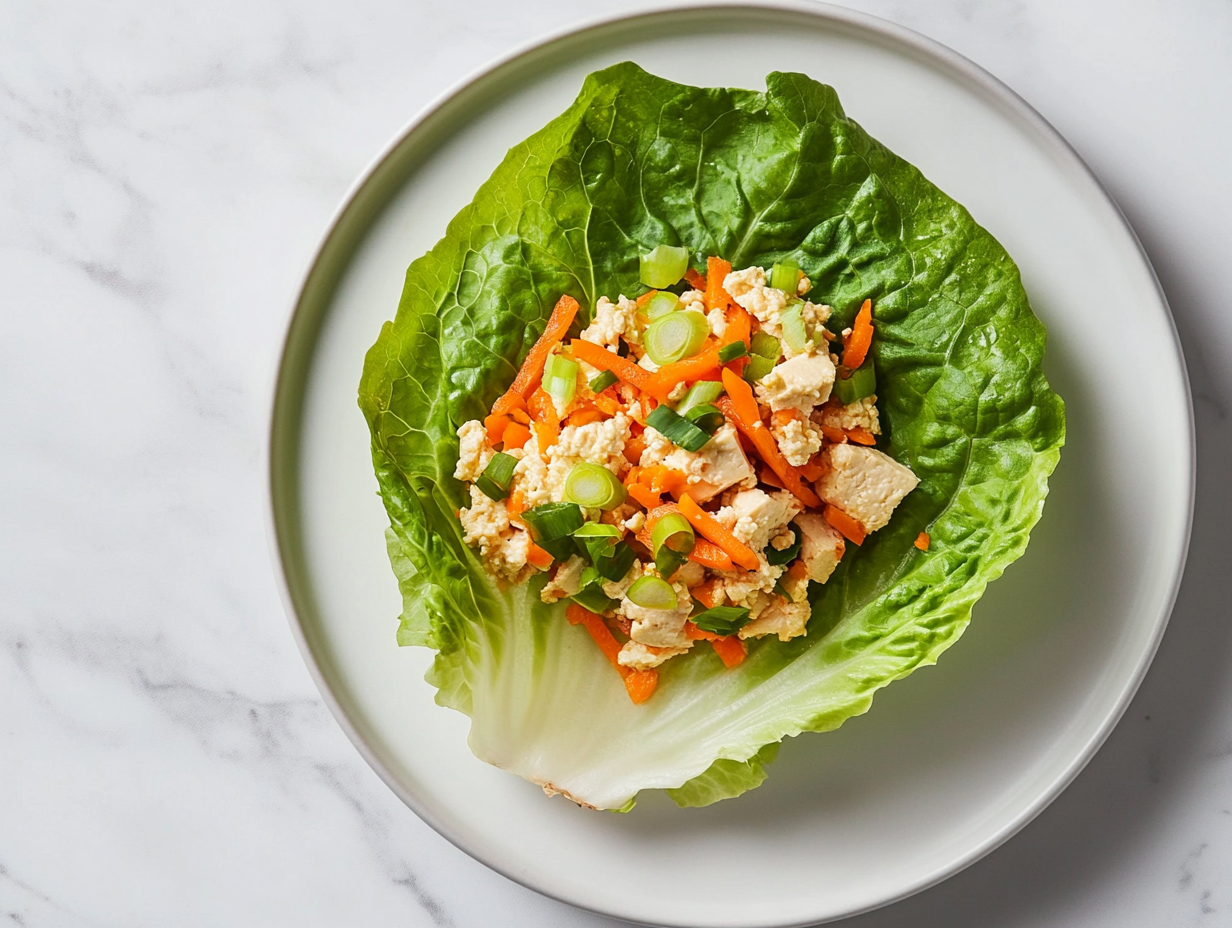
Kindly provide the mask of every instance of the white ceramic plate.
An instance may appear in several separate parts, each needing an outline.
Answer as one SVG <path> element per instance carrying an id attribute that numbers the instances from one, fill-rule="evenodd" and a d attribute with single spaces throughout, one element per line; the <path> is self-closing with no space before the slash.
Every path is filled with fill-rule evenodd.
<path id="1" fill-rule="evenodd" d="M 378 159 L 341 208 L 305 281 L 288 334 L 275 403 L 270 453 L 274 531 L 297 635 L 328 703 L 363 755 L 398 795 L 449 840 L 508 877 L 554 897 L 625 919 L 668 925 L 763 926 L 813 923 L 876 907 L 935 883 L 988 852 L 1030 820 L 1073 778 L 1107 735 L 1136 689 L 1162 634 L 1182 570 L 1192 505 L 1193 437 L 1187 383 L 1171 319 L 1149 264 L 1117 209 L 1064 141 L 1016 96 L 963 58 L 915 34 L 859 14 L 810 3 L 667 10 L 609 22 L 547 41 L 491 67 L 431 107 Z M 990 588 L 964 638 L 940 662 L 881 692 L 871 712 L 833 733 L 803 736 L 785 744 L 765 786 L 737 800 L 701 810 L 679 810 L 661 795 L 644 795 L 631 815 L 586 812 L 475 759 L 466 748 L 467 718 L 436 706 L 422 676 L 431 654 L 394 646 L 399 597 L 384 551 L 385 517 L 370 464 L 368 432 L 355 400 L 364 353 L 397 305 L 406 264 L 429 248 L 510 147 L 567 107 L 587 72 L 627 59 L 681 83 L 761 88 L 770 70 L 799 70 L 835 86 L 848 113 L 970 210 L 1017 259 L 1036 311 L 1051 333 L 1045 371 L 1068 404 L 1069 436 L 1044 514 L 1025 557 Z"/>

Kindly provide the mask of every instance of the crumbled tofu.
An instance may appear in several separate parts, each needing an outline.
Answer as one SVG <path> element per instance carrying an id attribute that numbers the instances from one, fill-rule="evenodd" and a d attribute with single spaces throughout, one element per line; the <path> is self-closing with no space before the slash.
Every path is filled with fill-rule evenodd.
<path id="1" fill-rule="evenodd" d="M 918 484 L 918 479 L 910 469 L 876 449 L 854 444 L 829 445 L 824 453 L 825 471 L 818 485 L 818 493 L 823 500 L 837 507 L 862 524 L 866 531 L 873 532 L 887 524 L 895 508 Z"/>
<path id="2" fill-rule="evenodd" d="M 470 546 L 477 546 L 485 568 L 491 576 L 516 582 L 527 568 L 530 540 L 526 532 L 511 525 L 505 503 L 491 499 L 472 484 L 470 488 L 471 508 L 460 510 L 459 517 L 464 533 L 463 542 Z"/>
<path id="3" fill-rule="evenodd" d="M 625 445 L 631 438 L 631 420 L 627 415 L 619 412 L 611 418 L 577 426 L 566 426 L 561 432 L 556 444 L 547 450 L 554 470 L 559 463 L 564 469 L 565 475 L 576 464 L 584 461 L 599 464 L 618 474 L 628 469 L 629 465 L 623 453 Z"/>
<path id="4" fill-rule="evenodd" d="M 619 665 L 639 670 L 648 670 L 660 665 L 670 658 L 687 652 L 693 643 L 690 641 L 688 646 L 674 647 L 651 647 L 631 639 L 623 645 L 617 657 Z"/>
<path id="5" fill-rule="evenodd" d="M 455 479 L 472 482 L 481 475 L 494 454 L 494 450 L 488 445 L 486 429 L 480 420 L 472 420 L 462 424 L 457 432 L 460 441 L 459 458 L 454 474 Z"/>
<path id="6" fill-rule="evenodd" d="M 776 337 L 781 337 L 781 315 L 787 304 L 788 295 L 780 290 L 766 286 L 765 270 L 759 267 L 751 267 L 738 272 L 729 273 L 724 280 L 724 288 L 737 303 L 756 317 L 761 324 L 763 330 Z"/>
<path id="7" fill-rule="evenodd" d="M 548 603 L 555 603 L 561 599 L 578 593 L 581 587 L 580 577 L 586 565 L 580 556 L 574 555 L 559 566 L 554 576 L 542 589 L 540 595 L 543 602 Z"/>
<path id="8" fill-rule="evenodd" d="M 715 515 L 716 519 L 731 528 L 734 535 L 754 552 L 760 552 L 767 546 L 770 538 L 776 536 L 801 510 L 800 504 L 789 491 L 780 491 L 770 494 L 760 489 L 745 489 L 736 494 L 730 505 L 719 510 Z"/>
<path id="9" fill-rule="evenodd" d="M 848 405 L 841 405 L 836 400 L 828 404 L 819 411 L 821 424 L 834 428 L 847 429 L 861 427 L 875 435 L 881 434 L 878 410 L 876 406 L 876 395 L 871 395 Z"/>
<path id="10" fill-rule="evenodd" d="M 824 343 L 824 324 L 829 318 L 831 311 L 831 307 L 806 301 L 798 303 L 807 338 L 806 342 L 803 347 L 798 350 L 794 348 L 784 339 L 780 344 L 785 357 L 789 359 L 801 354 L 816 354 Z M 778 331 L 770 334 L 781 335 Z"/>
<path id="11" fill-rule="evenodd" d="M 710 329 L 712 335 L 717 339 L 722 339 L 726 331 L 727 324 L 726 315 L 720 307 L 710 311 L 706 316 Z"/>
<path id="12" fill-rule="evenodd" d="M 689 391 L 690 387 L 687 382 L 681 381 L 672 388 L 667 397 L 669 402 L 674 404 L 682 400 Z"/>
<path id="13" fill-rule="evenodd" d="M 532 508 L 550 502 L 563 500 L 564 486 L 564 476 L 558 471 L 554 474 L 538 452 L 533 451 L 524 455 L 515 467 L 511 490 L 521 493 L 526 508 Z"/>
<path id="14" fill-rule="evenodd" d="M 605 593 L 609 598 L 616 600 L 622 600 L 630 586 L 645 573 L 642 563 L 635 559 L 623 578 L 617 581 L 604 581 L 602 585 Z"/>
<path id="15" fill-rule="evenodd" d="M 638 510 L 631 515 L 628 519 L 622 522 L 621 527 L 634 534 L 642 530 L 645 523 L 645 511 Z"/>
<path id="16" fill-rule="evenodd" d="M 688 589 L 699 585 L 705 581 L 705 568 L 699 563 L 692 561 L 688 561 L 678 569 L 673 578 L 673 582 L 681 585 Z"/>
<path id="17" fill-rule="evenodd" d="M 810 292 L 812 288 L 812 283 L 810 279 L 802 273 L 801 274 L 797 286 L 797 295 L 803 296 Z"/>
<path id="18" fill-rule="evenodd" d="M 643 466 L 661 464 L 684 473 L 688 479 L 690 495 L 698 502 L 708 501 L 727 488 L 737 484 L 755 485 L 756 476 L 741 446 L 735 428 L 726 422 L 698 452 L 690 452 L 678 447 L 652 427 L 647 427 L 644 433 L 646 444 L 641 460 Z"/>
<path id="19" fill-rule="evenodd" d="M 810 512 L 799 515 L 795 521 L 801 533 L 801 556 L 808 571 L 808 579 L 824 584 L 834 571 L 842 557 L 845 549 L 845 542 L 840 533 L 835 529 L 819 514 Z"/>
<path id="20" fill-rule="evenodd" d="M 776 633 L 781 641 L 786 641 L 806 633 L 806 626 L 811 613 L 811 606 L 807 600 L 800 602 L 790 602 L 782 596 L 777 596 L 757 617 L 741 628 L 738 633 L 741 640 Z"/>
<path id="21" fill-rule="evenodd" d="M 659 370 L 659 365 L 652 360 L 648 354 L 641 356 L 638 361 L 638 365 L 649 372 L 654 373 Z"/>
<path id="22" fill-rule="evenodd" d="M 599 299 L 595 307 L 591 323 L 581 334 L 581 338 L 608 348 L 614 351 L 618 348 L 619 339 L 623 338 L 629 345 L 640 344 L 636 318 L 637 307 L 635 302 L 621 295 L 615 305 L 606 296 Z"/>
<path id="23" fill-rule="evenodd" d="M 692 610 L 692 601 L 687 589 L 682 584 L 674 583 L 678 606 L 674 609 L 653 609 L 639 606 L 624 596 L 618 607 L 618 612 L 633 621 L 629 637 L 641 643 L 655 647 L 674 648 L 688 647 L 690 642 L 683 627 Z"/>
<path id="24" fill-rule="evenodd" d="M 798 409 L 807 417 L 813 408 L 828 400 L 835 376 L 835 366 L 822 350 L 812 353 L 798 355 L 775 366 L 756 386 L 757 397 L 774 411 L 792 408 Z"/>
<path id="25" fill-rule="evenodd" d="M 758 553 L 759 567 L 757 571 L 743 571 L 736 574 L 728 573 L 723 575 L 723 593 L 733 605 L 750 608 L 751 616 L 764 606 L 765 597 L 773 591 L 775 585 L 786 570 L 784 566 L 770 566 L 763 554 Z"/>
<path id="26" fill-rule="evenodd" d="M 696 290 L 690 290 L 680 294 L 678 310 L 695 311 L 705 314 L 704 301 L 704 292 Z"/>
<path id="27" fill-rule="evenodd" d="M 806 465 L 809 459 L 820 450 L 822 442 L 822 433 L 810 420 L 796 416 L 790 418 L 772 417 L 770 429 L 780 451 L 790 464 L 798 467 Z"/>

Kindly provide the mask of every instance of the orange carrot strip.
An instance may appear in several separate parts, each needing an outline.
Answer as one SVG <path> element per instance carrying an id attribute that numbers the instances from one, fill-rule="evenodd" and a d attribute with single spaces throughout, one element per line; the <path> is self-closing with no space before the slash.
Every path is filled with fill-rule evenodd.
<path id="1" fill-rule="evenodd" d="M 648 510 L 655 508 L 661 504 L 661 494 L 655 492 L 642 484 L 636 483 L 629 483 L 626 487 L 628 495 Z"/>
<path id="2" fill-rule="evenodd" d="M 737 564 L 750 570 L 756 570 L 760 567 L 757 555 L 733 535 L 731 531 L 698 505 L 686 491 L 680 495 L 679 510 L 701 535 L 720 548 Z"/>
<path id="3" fill-rule="evenodd" d="M 741 664 L 746 655 L 746 645 L 737 635 L 718 637 L 711 641 L 712 646 L 723 662 L 726 668 L 731 669 Z"/>
<path id="4" fill-rule="evenodd" d="M 653 290 L 649 290 L 647 293 L 643 294 L 636 299 L 636 305 L 640 308 L 646 305 L 659 291 Z"/>
<path id="5" fill-rule="evenodd" d="M 694 381 L 718 369 L 720 365 L 718 346 L 713 346 L 692 357 L 664 365 L 653 377 L 645 390 L 661 402 L 667 402 L 668 394 L 680 383 Z"/>
<path id="6" fill-rule="evenodd" d="M 914 546 L 921 551 L 928 551 L 930 544 L 930 538 L 929 534 L 925 532 L 920 532 L 914 542 Z"/>
<path id="7" fill-rule="evenodd" d="M 566 294 L 560 297 L 549 318 L 543 333 L 530 350 L 513 382 L 504 395 L 497 400 L 492 409 L 493 414 L 507 413 L 516 406 L 515 398 L 526 398 L 539 386 L 546 360 L 552 349 L 567 333 L 580 307 L 575 299 Z"/>
<path id="8" fill-rule="evenodd" d="M 798 468 L 800 473 L 803 478 L 811 482 L 815 482 L 820 479 L 824 472 L 821 465 L 811 459 L 808 463 Z"/>
<path id="9" fill-rule="evenodd" d="M 727 323 L 722 340 L 723 345 L 733 344 L 738 341 L 744 342 L 746 347 L 750 344 L 751 332 L 751 320 L 749 314 L 737 304 L 733 304 L 728 308 Z"/>
<path id="10" fill-rule="evenodd" d="M 548 552 L 532 542 L 529 547 L 527 558 L 527 562 L 540 569 L 546 569 L 551 566 L 554 559 L 552 555 Z"/>
<path id="11" fill-rule="evenodd" d="M 825 520 L 845 537 L 857 546 L 861 545 L 867 534 L 862 524 L 840 509 L 827 503 L 822 513 Z"/>
<path id="12" fill-rule="evenodd" d="M 860 426 L 858 426 L 844 430 L 846 436 L 851 442 L 862 445 L 871 446 L 876 444 L 876 438 L 872 433 Z"/>
<path id="13" fill-rule="evenodd" d="M 646 441 L 643 435 L 637 435 L 632 437 L 626 442 L 623 450 L 623 454 L 630 464 L 638 464 L 646 446 Z"/>
<path id="14" fill-rule="evenodd" d="M 736 569 L 732 559 L 718 546 L 703 539 L 697 539 L 693 550 L 689 556 L 690 560 L 712 569 L 722 571 L 731 571 Z"/>
<path id="15" fill-rule="evenodd" d="M 640 390 L 644 390 L 653 376 L 651 372 L 624 358 L 600 346 L 582 339 L 573 339 L 570 343 L 570 349 L 577 358 L 601 370 L 609 370 L 622 381 Z"/>
<path id="16" fill-rule="evenodd" d="M 571 426 L 578 426 L 587 424 L 604 419 L 604 414 L 596 408 L 583 408 L 575 411 L 568 416 L 567 424 Z"/>
<path id="17" fill-rule="evenodd" d="M 866 299 L 857 315 L 852 327 L 852 332 L 844 341 L 843 366 L 849 370 L 856 370 L 864 361 L 872 342 L 873 334 L 873 328 L 871 320 L 871 300 Z"/>
<path id="18" fill-rule="evenodd" d="M 500 414 L 495 414 L 485 417 L 484 422 L 485 427 L 489 444 L 494 446 L 500 442 L 506 429 L 511 423 L 509 416 Z"/>
<path id="19" fill-rule="evenodd" d="M 808 508 L 818 508 L 822 502 L 804 482 L 798 470 L 783 457 L 773 436 L 761 421 L 757 405 L 751 387 L 732 371 L 724 369 L 723 382 L 728 394 L 718 400 L 719 407 L 733 424 L 748 437 L 762 458 L 788 489 Z"/>
<path id="20" fill-rule="evenodd" d="M 716 589 L 716 580 L 712 579 L 693 587 L 690 591 L 692 596 L 698 600 L 707 609 L 714 608 L 719 603 L 719 595 Z"/>
<path id="21" fill-rule="evenodd" d="M 832 443 L 839 444 L 847 442 L 847 434 L 840 428 L 822 424 L 820 428 L 825 438 Z"/>
<path id="22" fill-rule="evenodd" d="M 557 443 L 559 432 L 556 423 L 537 422 L 532 425 L 537 441 L 537 445 L 540 455 L 546 458 L 548 449 Z"/>
<path id="23" fill-rule="evenodd" d="M 502 436 L 505 449 L 522 448 L 531 437 L 531 433 L 527 426 L 517 422 L 511 422 L 505 429 Z"/>
<path id="24" fill-rule="evenodd" d="M 513 409 L 509 414 L 514 421 L 525 425 L 529 425 L 531 421 L 524 404 L 520 407 Z"/>
<path id="25" fill-rule="evenodd" d="M 612 416 L 616 414 L 621 408 L 619 402 L 613 397 L 602 393 L 594 396 L 594 406 L 607 415 Z"/>
<path id="26" fill-rule="evenodd" d="M 629 669 L 620 666 L 617 659 L 621 646 L 606 624 L 601 616 L 576 604 L 572 604 L 566 608 L 566 617 L 571 624 L 582 624 L 611 663 L 624 673 Z"/>
<path id="27" fill-rule="evenodd" d="M 808 567 L 802 559 L 796 559 L 786 572 L 786 576 L 794 580 L 799 581 L 807 577 L 808 573 Z"/>
<path id="28" fill-rule="evenodd" d="M 707 278 L 691 267 L 685 272 L 685 280 L 695 289 L 703 292 L 707 290 Z"/>
<path id="29" fill-rule="evenodd" d="M 514 491 L 506 505 L 508 514 L 511 519 L 516 518 L 526 510 L 525 497 L 521 490 Z"/>
<path id="30" fill-rule="evenodd" d="M 731 271 L 731 264 L 723 259 L 715 257 L 708 257 L 707 262 L 706 287 L 704 300 L 705 306 L 708 311 L 716 308 L 725 309 L 732 300 L 723 287 L 723 283 L 726 277 Z"/>
<path id="31" fill-rule="evenodd" d="M 646 670 L 632 670 L 624 676 L 624 682 L 628 694 L 634 704 L 641 704 L 648 700 L 656 689 L 658 680 L 658 672 L 654 669 Z"/>
<path id="32" fill-rule="evenodd" d="M 767 467 L 763 467 L 759 472 L 759 480 L 763 483 L 781 489 L 786 489 L 783 483 L 775 473 Z"/>
<path id="33" fill-rule="evenodd" d="M 720 637 L 715 633 L 701 629 L 691 622 L 686 620 L 684 628 L 686 635 L 689 640 L 707 640 L 712 641 Z"/>

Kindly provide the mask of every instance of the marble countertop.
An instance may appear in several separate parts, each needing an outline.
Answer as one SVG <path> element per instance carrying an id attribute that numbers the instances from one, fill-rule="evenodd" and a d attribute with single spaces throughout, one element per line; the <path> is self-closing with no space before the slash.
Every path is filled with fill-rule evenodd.
<path id="1" fill-rule="evenodd" d="M 26 3 L 0 6 L 0 723 L 0 918 L 17 926 L 614 925 L 508 882 L 446 843 L 402 805 L 357 755 L 320 700 L 287 627 L 265 541 L 262 458 L 269 386 L 291 299 L 320 233 L 354 177 L 419 108 L 476 67 L 547 31 L 642 3 L 594 0 L 296 3 L 288 0 Z M 1232 4 L 1208 0 L 1111 5 L 1095 0 L 864 0 L 850 5 L 908 26 L 955 48 L 1006 81 L 1062 131 L 1113 193 L 1140 235 L 1170 299 L 1190 368 L 1198 434 L 1198 493 L 1192 552 L 1171 627 L 1141 690 L 1103 750 L 1053 805 L 1003 848 L 935 889 L 843 924 L 858 928 L 1113 928 L 1232 924 L 1232 543 L 1232 310 L 1232 120 Z"/>

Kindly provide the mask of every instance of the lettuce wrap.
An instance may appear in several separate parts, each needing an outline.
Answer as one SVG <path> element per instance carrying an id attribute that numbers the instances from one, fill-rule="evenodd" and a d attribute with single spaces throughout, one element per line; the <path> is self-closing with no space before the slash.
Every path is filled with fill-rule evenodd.
<path id="1" fill-rule="evenodd" d="M 679 805 L 700 807 L 759 786 L 783 737 L 832 729 L 868 709 L 876 690 L 934 661 L 960 637 L 987 584 L 1024 552 L 1064 440 L 1064 406 L 1040 370 L 1046 333 L 1032 312 L 1015 263 L 969 213 L 846 116 L 833 89 L 798 73 L 771 73 L 764 92 L 687 86 L 661 79 L 628 62 L 589 75 L 576 101 L 560 116 L 510 151 L 432 250 L 409 265 L 399 309 L 367 354 L 358 400 L 371 429 L 374 469 L 389 519 L 387 546 L 404 602 L 396 642 L 437 651 L 429 674 L 438 703 L 471 716 L 469 744 L 476 756 L 594 809 L 628 809 L 641 789 L 665 789 Z M 740 267 L 795 261 L 844 327 L 867 297 L 877 306 L 876 365 L 884 450 L 921 478 L 886 527 L 846 554 L 829 583 L 811 585 L 808 635 L 793 640 L 757 639 L 743 664 L 729 671 L 709 648 L 665 664 L 654 700 L 636 706 L 585 631 L 564 621 L 564 604 L 545 605 L 538 596 L 546 575 L 501 591 L 463 540 L 456 513 L 468 500 L 454 475 L 460 422 L 482 417 L 511 381 L 561 293 L 575 297 L 586 312 L 602 295 L 640 294 L 638 255 L 661 243 L 687 246 L 698 269 L 714 254 Z M 926 552 L 912 544 L 922 530 L 932 539 Z"/>

